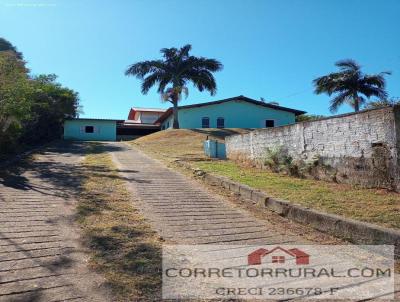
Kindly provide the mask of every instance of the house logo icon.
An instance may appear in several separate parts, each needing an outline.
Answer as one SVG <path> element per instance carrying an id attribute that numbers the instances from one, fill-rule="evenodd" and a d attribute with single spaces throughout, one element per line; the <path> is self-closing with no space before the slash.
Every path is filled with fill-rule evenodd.
<path id="1" fill-rule="evenodd" d="M 272 256 L 272 263 L 279 263 L 281 264 L 286 262 L 287 258 L 291 259 L 295 259 L 295 263 L 298 265 L 305 265 L 309 264 L 310 255 L 301 250 L 296 248 L 289 249 L 285 249 L 279 246 L 269 250 L 262 248 L 258 249 L 254 251 L 248 255 L 248 265 L 259 265 L 262 263 L 262 259 L 268 255 Z"/>

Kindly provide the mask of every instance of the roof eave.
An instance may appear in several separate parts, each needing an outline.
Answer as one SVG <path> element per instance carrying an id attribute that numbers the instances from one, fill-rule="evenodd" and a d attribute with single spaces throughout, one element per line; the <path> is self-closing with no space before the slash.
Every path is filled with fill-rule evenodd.
<path id="1" fill-rule="evenodd" d="M 298 110 L 281 106 L 266 103 L 246 97 L 242 95 L 234 97 L 220 100 L 210 102 L 194 104 L 190 105 L 182 106 L 177 107 L 180 109 L 186 109 L 205 106 L 214 105 L 227 102 L 236 100 L 240 100 L 255 104 L 260 106 L 267 107 L 272 109 L 290 112 L 294 113 L 296 116 L 299 115 L 306 113 L 305 111 Z"/>
<path id="2" fill-rule="evenodd" d="M 155 124 L 160 124 L 166 120 L 172 113 L 172 108 L 168 108 L 154 123 Z"/>

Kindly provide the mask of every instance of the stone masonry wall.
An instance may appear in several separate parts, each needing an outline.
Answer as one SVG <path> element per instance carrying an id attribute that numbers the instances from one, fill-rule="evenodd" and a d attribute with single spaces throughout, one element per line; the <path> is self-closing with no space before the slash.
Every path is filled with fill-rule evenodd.
<path id="1" fill-rule="evenodd" d="M 273 128 L 255 130 L 247 134 L 230 136 L 226 138 L 227 155 L 229 159 L 251 161 L 262 165 L 267 149 L 275 146 L 282 146 L 293 159 L 308 162 L 314 161 L 315 165 L 311 172 L 312 177 L 346 183 L 357 184 L 368 187 L 382 187 L 400 189 L 400 106 L 362 111 L 358 113 L 340 115 L 316 121 L 299 123 L 292 125 Z"/>

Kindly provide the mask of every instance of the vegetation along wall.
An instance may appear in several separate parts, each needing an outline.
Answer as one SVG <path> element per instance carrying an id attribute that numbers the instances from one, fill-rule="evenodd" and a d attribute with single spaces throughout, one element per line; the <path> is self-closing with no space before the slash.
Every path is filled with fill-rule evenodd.
<path id="1" fill-rule="evenodd" d="M 288 165 L 287 171 L 314 178 L 361 185 L 367 187 L 381 187 L 393 189 L 400 191 L 400 106 L 361 111 L 363 112 L 341 115 L 320 120 L 273 128 L 255 130 L 247 134 L 230 136 L 226 138 L 227 155 L 230 159 L 252 162 L 262 167 L 271 166 L 271 162 L 277 161 L 277 165 Z"/>

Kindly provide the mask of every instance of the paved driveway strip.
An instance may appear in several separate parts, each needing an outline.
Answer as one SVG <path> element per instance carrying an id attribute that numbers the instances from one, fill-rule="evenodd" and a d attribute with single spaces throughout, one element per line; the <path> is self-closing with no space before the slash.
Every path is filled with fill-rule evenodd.
<path id="1" fill-rule="evenodd" d="M 80 244 L 80 230 L 75 226 L 73 217 L 76 204 L 73 196 L 79 185 L 80 174 L 79 161 L 82 157 L 83 144 L 60 144 L 54 147 L 47 148 L 45 152 L 36 156 L 36 160 L 31 164 L 12 173 L 0 181 L 0 301 L 109 301 L 100 286 L 104 282 L 103 278 L 89 271 L 87 267 L 88 255 L 82 248 Z"/>
<path id="2" fill-rule="evenodd" d="M 256 218 L 245 210 L 237 208 L 220 197 L 209 192 L 198 183 L 177 172 L 170 169 L 139 151 L 126 145 L 112 154 L 121 172 L 129 181 L 130 189 L 137 198 L 146 218 L 150 220 L 153 228 L 157 230 L 165 239 L 181 244 L 263 244 L 307 243 L 302 238 L 296 237 L 283 230 L 279 230 L 277 226 Z"/>

